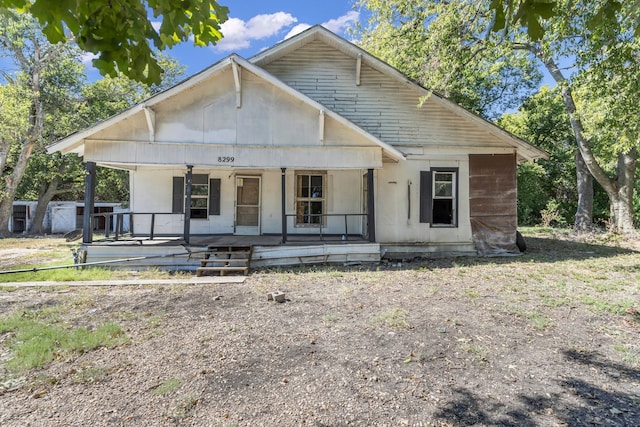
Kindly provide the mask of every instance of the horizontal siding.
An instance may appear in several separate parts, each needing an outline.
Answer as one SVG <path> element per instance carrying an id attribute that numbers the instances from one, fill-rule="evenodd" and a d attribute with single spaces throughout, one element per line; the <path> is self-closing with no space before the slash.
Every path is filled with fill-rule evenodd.
<path id="1" fill-rule="evenodd" d="M 380 262 L 380 245 L 375 243 L 364 243 L 360 244 L 328 245 L 293 246 L 255 246 L 253 250 L 251 264 L 252 268 L 275 266 L 297 265 L 310 264 L 339 264 L 362 263 L 376 263 Z"/>
<path id="2" fill-rule="evenodd" d="M 329 46 L 320 41 L 315 41 L 263 67 L 289 85 L 350 120 L 380 139 L 390 144 L 415 145 L 431 144 L 444 145 L 455 145 L 500 146 L 491 135 L 478 126 L 444 108 L 435 101 L 429 99 L 419 109 L 420 93 L 370 67 L 363 63 L 361 71 L 361 86 L 356 86 L 356 60 Z"/>

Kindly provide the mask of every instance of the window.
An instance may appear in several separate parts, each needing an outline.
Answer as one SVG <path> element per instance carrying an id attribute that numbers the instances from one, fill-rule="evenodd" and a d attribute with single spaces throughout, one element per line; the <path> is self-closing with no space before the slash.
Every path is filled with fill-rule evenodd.
<path id="1" fill-rule="evenodd" d="M 192 186 L 190 210 L 192 220 L 193 219 L 206 219 L 208 215 L 209 189 L 208 176 L 203 174 L 193 174 L 192 179 Z"/>
<path id="2" fill-rule="evenodd" d="M 433 174 L 433 201 L 432 224 L 444 224 L 451 225 L 455 224 L 454 218 L 455 208 L 454 186 L 455 186 L 455 172 L 445 172 L 435 171 Z"/>
<path id="3" fill-rule="evenodd" d="M 305 173 L 300 173 L 296 175 L 296 225 L 303 226 L 321 226 L 324 222 L 323 215 L 325 207 L 325 190 L 326 174 L 322 173 L 309 174 Z"/>
<path id="4" fill-rule="evenodd" d="M 457 216 L 458 174 L 458 168 L 436 168 L 429 171 L 422 171 L 420 177 L 420 222 L 426 223 L 430 223 L 434 226 L 457 226 L 458 220 Z"/>
<path id="5" fill-rule="evenodd" d="M 208 179 L 208 176 L 204 174 L 192 174 L 192 191 L 190 211 L 191 218 L 200 219 L 206 219 L 210 215 L 220 215 L 220 199 L 221 179 Z M 186 202 L 186 181 L 184 177 L 173 177 L 173 192 L 172 213 L 184 213 L 184 209 Z"/>

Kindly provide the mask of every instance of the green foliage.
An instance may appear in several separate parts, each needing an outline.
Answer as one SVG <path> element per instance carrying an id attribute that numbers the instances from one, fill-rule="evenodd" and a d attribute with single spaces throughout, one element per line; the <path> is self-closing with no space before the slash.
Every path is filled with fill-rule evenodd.
<path id="1" fill-rule="evenodd" d="M 540 213 L 548 201 L 550 196 L 545 192 L 539 190 L 545 187 L 547 178 L 545 169 L 538 163 L 527 162 L 519 165 L 517 172 L 518 197 L 517 201 L 518 205 L 518 225 L 535 225 L 539 223 L 540 219 Z"/>
<path id="2" fill-rule="evenodd" d="M 541 212 L 553 200 L 554 214 L 560 216 L 553 221 L 556 225 L 573 223 L 577 205 L 577 191 L 575 163 L 575 154 L 577 150 L 571 126 L 558 88 L 542 87 L 539 92 L 526 100 L 516 113 L 505 114 L 498 122 L 500 126 L 550 153 L 550 160 L 537 160 L 536 164 L 524 163 L 518 166 L 518 213 L 519 223 L 525 225 L 539 224 L 542 220 Z M 603 220 L 609 217 L 608 203 L 606 194 L 600 186 L 594 184 L 594 219 Z"/>
<path id="3" fill-rule="evenodd" d="M 567 6 L 567 2 L 556 0 L 492 0 L 490 6 L 494 14 L 493 24 L 491 28 L 492 31 L 506 31 L 509 26 L 518 26 L 526 29 L 529 38 L 535 41 L 542 39 L 548 32 L 543 22 L 548 19 L 562 14 L 561 10 Z M 619 29 L 620 16 L 630 19 L 634 22 L 633 29 L 635 36 L 640 36 L 640 21 L 638 11 L 640 7 L 640 0 L 598 0 L 593 6 L 593 13 L 585 22 L 585 27 L 594 32 Z"/>
<path id="4" fill-rule="evenodd" d="M 572 118 L 572 128 L 577 146 L 591 174 L 606 193 L 611 207 L 610 225 L 619 231 L 634 232 L 632 218 L 633 178 L 638 149 L 640 145 L 638 118 L 640 108 L 636 100 L 640 82 L 640 46 L 637 39 L 640 1 L 619 2 L 614 0 L 575 0 L 555 8 L 552 16 L 542 21 L 542 31 L 539 37 L 527 37 L 518 27 L 509 31 L 505 28 L 504 39 L 516 47 L 531 50 L 552 75 L 562 90 L 565 108 Z"/>
<path id="5" fill-rule="evenodd" d="M 60 0 L 53 2 L 46 0 L 1 0 L 0 13 L 3 7 L 29 13 L 39 21 L 48 40 L 54 44 L 72 39 L 82 50 L 100 55 L 92 61 L 102 74 L 115 77 L 119 72 L 133 80 L 147 84 L 160 84 L 162 77 L 162 69 L 154 49 L 164 50 L 191 38 L 196 46 L 204 46 L 214 44 L 223 37 L 219 25 L 227 20 L 228 8 L 220 5 L 214 0 L 185 0 L 178 2 L 171 0 L 123 0 L 105 3 L 101 0 Z"/>
<path id="6" fill-rule="evenodd" d="M 32 150 L 26 170 L 16 193 L 15 199 L 38 201 L 48 188 L 55 184 L 55 193 L 51 200 L 82 200 L 84 188 L 84 166 L 80 158 L 74 155 L 46 154 L 46 145 L 74 131 L 109 117 L 176 83 L 184 72 L 185 68 L 172 58 L 158 53 L 158 61 L 166 71 L 161 84 L 147 86 L 124 77 L 105 78 L 86 85 L 83 65 L 80 60 L 79 51 L 71 45 L 60 45 L 55 51 L 38 32 L 37 24 L 25 16 L 16 16 L 11 19 L 5 17 L 7 33 L 16 39 L 34 37 L 42 44 L 38 49 L 55 53 L 55 60 L 47 62 L 40 73 L 41 88 L 40 95 L 43 104 L 44 124 L 41 142 Z M 25 72 L 36 65 L 33 57 L 35 49 L 24 40 L 19 51 L 5 48 L 21 68 L 20 72 L 9 78 L 10 83 L 0 86 L 0 103 L 4 108 L 0 110 L 0 127 L 10 147 L 5 174 L 11 173 L 20 153 L 20 144 L 28 131 L 29 103 L 31 96 L 28 83 L 29 76 Z M 129 201 L 128 172 L 121 170 L 99 168 L 95 200 L 122 202 Z"/>
<path id="7" fill-rule="evenodd" d="M 541 220 L 540 226 L 544 227 L 557 226 L 566 226 L 566 221 L 560 211 L 560 205 L 555 199 L 550 199 L 547 203 L 544 209 L 540 210 Z"/>
<path id="8" fill-rule="evenodd" d="M 640 91 L 640 41 L 634 38 L 621 37 L 615 45 L 603 47 L 592 60 L 589 68 L 581 71 L 575 78 L 575 92 L 584 118 L 586 135 L 593 143 L 597 155 L 605 162 L 611 159 L 615 153 L 629 150 L 640 145 L 640 105 L 637 101 L 637 95 Z"/>
<path id="9" fill-rule="evenodd" d="M 486 117 L 495 117 L 505 109 L 517 107 L 537 86 L 540 75 L 528 52 L 504 46 L 497 37 L 485 38 L 490 20 L 485 3 L 457 0 L 446 2 L 417 2 L 409 0 L 360 0 L 357 4 L 368 12 L 369 20 L 365 27 L 359 29 L 359 37 L 361 46 L 400 70 L 424 86 Z"/>
<path id="10" fill-rule="evenodd" d="M 577 193 L 574 154 L 576 150 L 568 117 L 558 91 L 543 87 L 539 92 L 526 100 L 516 113 L 506 114 L 497 122 L 505 129 L 543 149 L 550 153 L 550 160 L 538 160 L 535 164 L 525 163 L 518 166 L 518 211 L 519 223 L 526 225 L 535 225 L 541 221 L 541 212 L 551 200 L 555 200 L 564 222 L 571 223 L 575 212 Z"/>
<path id="11" fill-rule="evenodd" d="M 92 330 L 83 327 L 73 328 L 61 323 L 55 316 L 51 316 L 52 312 L 27 311 L 0 319 L 0 335 L 12 331 L 12 336 L 7 343 L 14 356 L 7 363 L 7 367 L 11 370 L 18 373 L 42 367 L 58 357 L 67 357 L 74 353 L 81 353 L 105 346 L 110 347 L 120 345 L 126 341 L 126 336 L 118 325 L 111 323 L 104 324 Z"/>

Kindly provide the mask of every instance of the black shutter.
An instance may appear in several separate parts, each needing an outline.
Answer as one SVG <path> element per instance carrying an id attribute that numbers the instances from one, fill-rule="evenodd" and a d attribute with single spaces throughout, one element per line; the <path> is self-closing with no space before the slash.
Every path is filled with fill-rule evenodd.
<path id="1" fill-rule="evenodd" d="M 220 197 L 221 183 L 221 179 L 210 179 L 209 184 L 209 215 L 220 215 Z"/>
<path id="2" fill-rule="evenodd" d="M 431 171 L 420 171 L 420 223 L 431 223 L 432 203 L 432 184 L 431 186 L 432 178 Z"/>
<path id="3" fill-rule="evenodd" d="M 184 213 L 184 177 L 173 177 L 173 185 L 172 208 L 172 213 Z"/>

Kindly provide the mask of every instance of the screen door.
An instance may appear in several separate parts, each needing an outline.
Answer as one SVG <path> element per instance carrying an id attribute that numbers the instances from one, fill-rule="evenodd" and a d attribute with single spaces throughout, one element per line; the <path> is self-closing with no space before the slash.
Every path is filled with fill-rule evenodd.
<path id="1" fill-rule="evenodd" d="M 235 233 L 242 235 L 260 235 L 260 190 L 261 178 L 253 176 L 236 176 L 236 228 Z"/>

